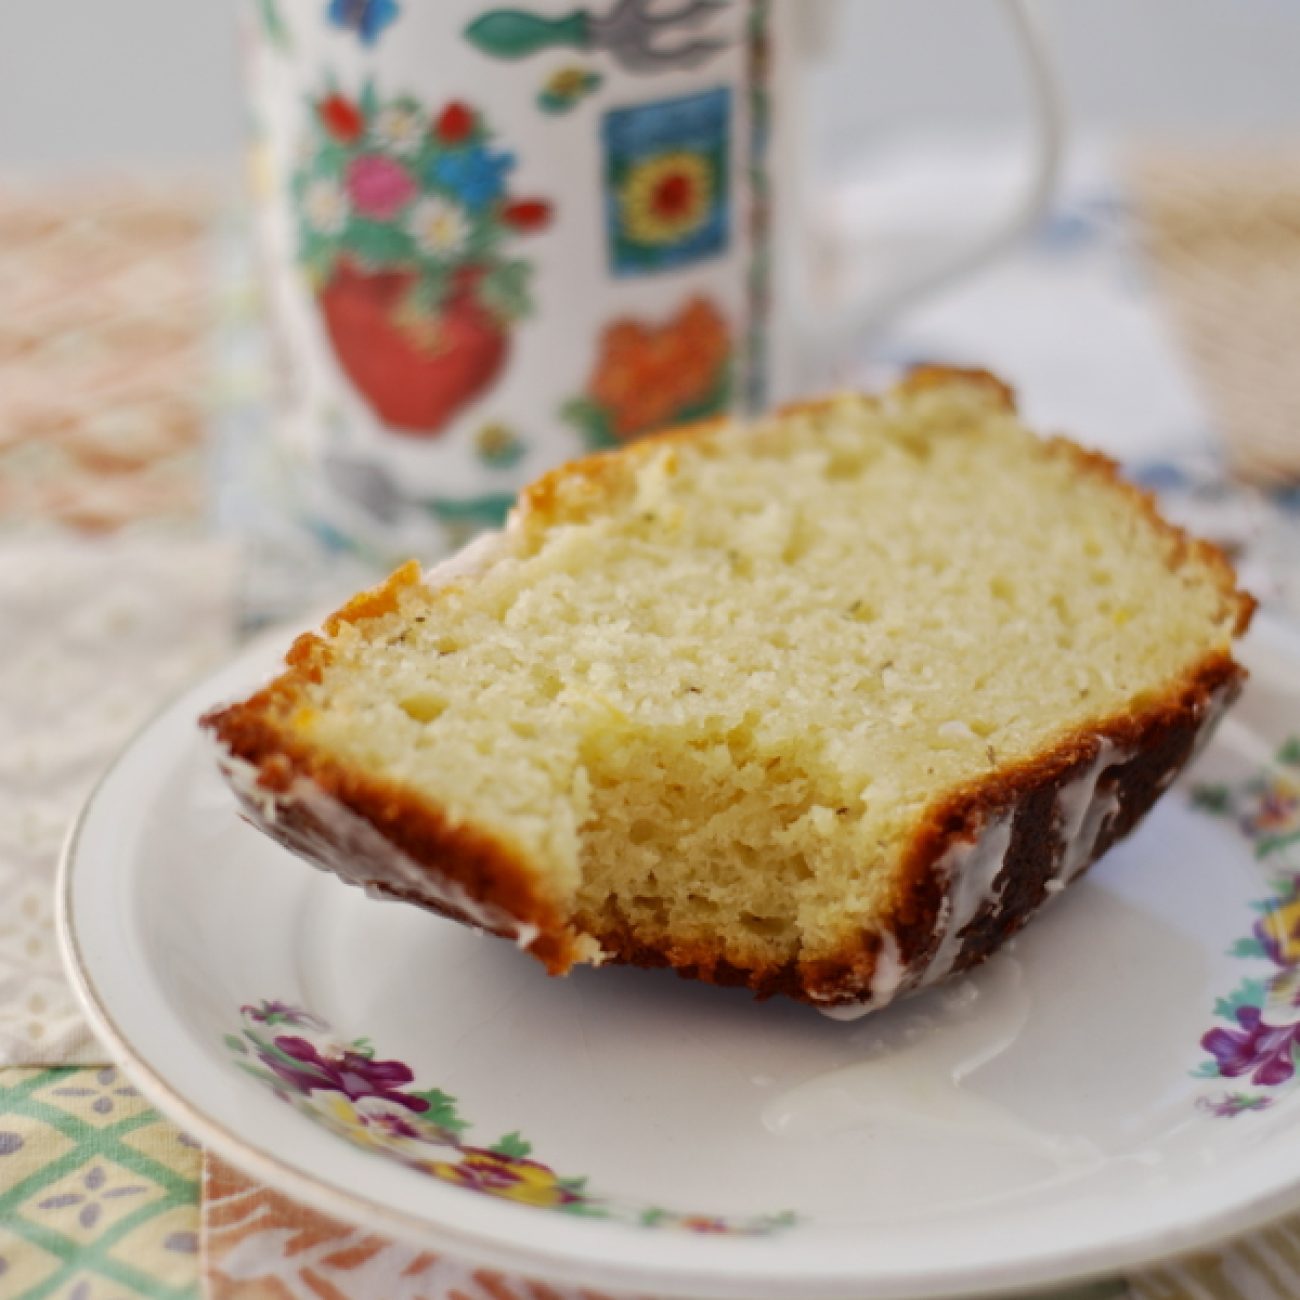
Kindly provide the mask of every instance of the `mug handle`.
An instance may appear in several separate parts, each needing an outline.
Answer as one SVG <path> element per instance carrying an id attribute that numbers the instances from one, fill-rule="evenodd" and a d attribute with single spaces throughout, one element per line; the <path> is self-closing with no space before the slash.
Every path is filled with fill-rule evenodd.
<path id="1" fill-rule="evenodd" d="M 801 294 L 799 333 L 800 348 L 842 356 L 856 343 L 878 330 L 888 319 L 941 286 L 967 274 L 1016 245 L 1046 213 L 1056 189 L 1062 161 L 1065 132 L 1065 115 L 1059 76 L 1031 0 L 1000 0 L 1022 55 L 1028 79 L 1036 127 L 1025 191 L 1014 208 L 998 225 L 945 256 L 909 271 L 879 292 L 839 308 L 829 303 L 812 304 Z M 829 42 L 829 32 L 822 24 L 813 22 L 804 27 L 805 54 L 820 53 Z"/>

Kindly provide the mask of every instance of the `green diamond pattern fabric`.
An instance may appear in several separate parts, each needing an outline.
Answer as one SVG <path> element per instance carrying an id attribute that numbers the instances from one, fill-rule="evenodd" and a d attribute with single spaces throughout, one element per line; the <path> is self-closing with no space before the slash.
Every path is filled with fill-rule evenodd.
<path id="1" fill-rule="evenodd" d="M 147 1297 L 151 1300 L 191 1300 L 198 1295 L 198 1252 L 200 1152 L 197 1144 L 160 1118 L 113 1067 L 15 1068 L 0 1070 L 0 1294 L 10 1300 L 40 1300 L 44 1297 L 90 1300 Z"/>

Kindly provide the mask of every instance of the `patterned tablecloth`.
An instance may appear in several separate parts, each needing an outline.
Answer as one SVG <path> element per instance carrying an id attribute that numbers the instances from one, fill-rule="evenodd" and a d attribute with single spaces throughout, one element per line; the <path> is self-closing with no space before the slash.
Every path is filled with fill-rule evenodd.
<path id="1" fill-rule="evenodd" d="M 163 1297 L 461 1300 L 573 1300 L 552 1288 L 464 1267 L 309 1212 L 205 1154 L 143 1102 L 85 1032 L 59 972 L 51 934 L 51 882 L 61 833 L 105 760 L 162 698 L 225 656 L 252 628 L 314 608 L 374 576 L 295 519 L 268 448 L 266 356 L 245 246 L 217 191 L 201 186 L 130 184 L 12 190 L 0 199 L 0 637 L 7 664 L 0 683 L 0 1137 L 0 1296 Z M 1299 391 L 1288 369 L 1300 323 L 1292 298 L 1255 294 L 1265 264 L 1300 282 L 1300 223 L 1291 222 L 1294 191 L 1252 172 L 1246 209 L 1241 185 L 1194 161 L 1139 172 L 1151 257 L 1141 254 L 1127 197 L 1103 167 L 1085 169 L 1036 243 L 1001 268 L 911 317 L 878 351 L 873 370 L 917 357 L 989 364 L 1018 378 L 1031 419 L 1060 424 L 1121 453 L 1176 514 L 1225 540 L 1238 555 L 1247 582 L 1277 610 L 1300 615 L 1300 472 L 1291 408 Z M 1282 1224 L 1230 1250 L 1070 1294 L 1144 1300 L 1291 1300 L 1300 1293 L 1300 1225 Z M 1098 405 L 1096 383 L 1070 388 L 1079 373 L 1112 377 L 1116 405 Z M 1166 304 L 1188 345 L 1186 367 L 1161 321 Z M 1250 488 L 1223 470 L 1228 459 L 1272 488 Z M 1081 359 L 1078 348 L 1092 337 L 1099 352 Z M 1235 238 L 1214 226 L 1221 210 Z"/>

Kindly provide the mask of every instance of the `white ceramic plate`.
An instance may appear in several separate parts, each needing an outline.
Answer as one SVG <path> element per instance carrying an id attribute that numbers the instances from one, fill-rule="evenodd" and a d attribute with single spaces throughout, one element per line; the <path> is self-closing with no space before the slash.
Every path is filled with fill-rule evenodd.
<path id="1" fill-rule="evenodd" d="M 609 969 L 553 981 L 514 948 L 404 906 L 375 902 L 302 864 L 240 821 L 194 725 L 203 707 L 242 692 L 272 668 L 274 655 L 259 650 L 176 702 L 128 748 L 94 794 L 68 844 L 60 893 L 67 964 L 96 1030 L 147 1096 L 205 1143 L 257 1177 L 338 1216 L 478 1262 L 553 1281 L 677 1297 L 959 1296 L 1062 1282 L 1201 1246 L 1300 1205 L 1300 1093 L 1293 1066 L 1300 1021 L 1300 741 L 1300 638 L 1263 622 L 1244 647 L 1253 681 L 1212 745 L 1141 829 L 977 975 L 853 1024 L 833 1023 L 800 1006 L 682 982 L 668 974 Z"/>

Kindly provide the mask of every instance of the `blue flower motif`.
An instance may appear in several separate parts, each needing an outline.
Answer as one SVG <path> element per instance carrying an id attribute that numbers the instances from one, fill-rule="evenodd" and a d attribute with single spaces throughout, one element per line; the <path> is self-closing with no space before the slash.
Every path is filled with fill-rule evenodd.
<path id="1" fill-rule="evenodd" d="M 437 185 L 453 192 L 465 206 L 473 212 L 480 211 L 501 197 L 505 189 L 505 175 L 515 166 L 515 155 L 507 152 L 492 152 L 480 144 L 441 155 L 432 161 L 429 178 Z"/>
<path id="2" fill-rule="evenodd" d="M 365 45 L 374 45 L 383 30 L 397 18 L 400 11 L 397 0 L 329 0 L 328 19 L 337 26 L 354 31 Z"/>

